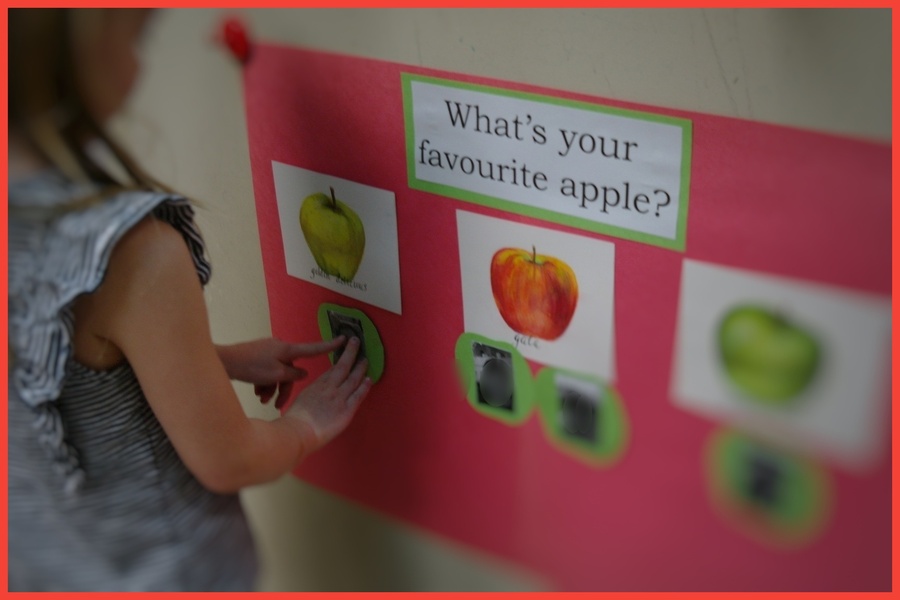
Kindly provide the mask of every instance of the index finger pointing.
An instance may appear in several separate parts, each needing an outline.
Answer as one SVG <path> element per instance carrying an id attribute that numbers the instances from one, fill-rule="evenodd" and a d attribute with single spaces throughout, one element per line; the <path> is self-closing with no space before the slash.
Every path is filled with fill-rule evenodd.
<path id="1" fill-rule="evenodd" d="M 290 344 L 287 350 L 287 354 L 283 358 L 287 360 L 293 360 L 297 358 L 317 356 L 323 354 L 336 350 L 343 346 L 346 341 L 345 336 L 339 336 L 331 340 L 312 343 L 298 343 Z"/>

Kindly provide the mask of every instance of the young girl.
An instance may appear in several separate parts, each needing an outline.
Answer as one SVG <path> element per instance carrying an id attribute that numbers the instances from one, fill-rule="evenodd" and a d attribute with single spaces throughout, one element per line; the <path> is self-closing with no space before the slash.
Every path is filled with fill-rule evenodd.
<path id="1" fill-rule="evenodd" d="M 277 479 L 343 430 L 370 388 L 365 361 L 353 366 L 359 340 L 339 338 L 329 343 L 298 344 L 269 339 L 222 347 L 212 343 L 202 289 L 211 274 L 189 202 L 147 176 L 106 134 L 102 124 L 121 107 L 138 73 L 135 46 L 149 13 L 143 10 L 27 10 L 9 10 L 9 586 L 11 590 L 252 590 L 257 566 L 253 543 L 236 492 L 243 487 Z M 285 402 L 294 383 L 307 375 L 294 361 L 337 350 L 347 343 L 339 362 L 305 388 L 281 418 L 270 422 L 246 418 L 228 379 L 252 382 L 263 401 Z"/>

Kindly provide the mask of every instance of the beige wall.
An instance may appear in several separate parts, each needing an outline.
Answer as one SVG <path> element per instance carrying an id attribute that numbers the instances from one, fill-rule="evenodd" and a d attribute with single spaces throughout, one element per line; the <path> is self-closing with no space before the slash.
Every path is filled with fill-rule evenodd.
<path id="1" fill-rule="evenodd" d="M 257 38 L 648 103 L 889 140 L 891 121 L 890 11 L 726 10 L 601 10 L 531 10 L 254 10 L 243 13 Z M 177 188 L 205 201 L 200 217 L 216 269 L 207 293 L 213 332 L 218 342 L 232 342 L 271 334 L 255 216 L 239 70 L 229 57 L 209 42 L 220 12 L 172 10 L 160 12 L 145 45 L 145 73 L 130 109 L 116 127 L 151 170 Z M 276 483 L 244 491 L 243 498 L 256 533 L 264 565 L 262 590 L 539 589 L 548 584 L 509 565 L 395 521 L 286 477 Z M 273 417 L 273 411 L 258 406 L 249 386 L 237 386 L 242 401 L 251 415 Z"/>

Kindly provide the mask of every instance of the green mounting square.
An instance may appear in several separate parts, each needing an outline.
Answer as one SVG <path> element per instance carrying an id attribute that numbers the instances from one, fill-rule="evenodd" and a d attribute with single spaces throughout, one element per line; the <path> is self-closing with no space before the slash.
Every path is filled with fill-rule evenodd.
<path id="1" fill-rule="evenodd" d="M 532 412 L 534 402 L 533 382 L 529 365 L 521 354 L 509 343 L 497 341 L 475 333 L 463 333 L 458 340 L 455 349 L 456 362 L 461 382 L 469 404 L 479 413 L 509 425 L 518 425 L 524 422 Z"/>
<path id="2" fill-rule="evenodd" d="M 721 429 L 711 436 L 706 449 L 706 469 L 708 489 L 715 507 L 719 513 L 745 534 L 764 543 L 780 547 L 795 547 L 806 544 L 822 530 L 827 520 L 831 504 L 831 487 L 826 471 L 811 460 L 796 456 L 732 430 Z"/>
<path id="3" fill-rule="evenodd" d="M 628 418 L 622 402 L 617 392 L 600 378 L 572 371 L 547 367 L 541 370 L 536 377 L 536 399 L 545 431 L 558 448 L 594 466 L 607 466 L 615 462 L 623 455 L 629 436 Z"/>
<path id="4" fill-rule="evenodd" d="M 368 360 L 367 376 L 371 379 L 373 383 L 378 381 L 384 372 L 385 358 L 385 353 L 382 341 L 374 324 L 362 311 L 329 303 L 323 303 L 318 310 L 318 324 L 323 340 L 327 341 L 339 336 L 342 332 L 349 336 L 362 336 L 360 350 Z M 329 354 L 330 359 L 333 365 L 340 355 L 340 351 Z"/>

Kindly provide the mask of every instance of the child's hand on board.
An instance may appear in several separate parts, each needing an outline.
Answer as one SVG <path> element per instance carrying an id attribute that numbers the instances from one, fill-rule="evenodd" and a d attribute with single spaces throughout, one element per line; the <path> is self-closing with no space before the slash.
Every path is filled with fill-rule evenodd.
<path id="1" fill-rule="evenodd" d="M 230 379 L 254 384 L 254 391 L 263 403 L 269 402 L 275 396 L 275 407 L 280 408 L 290 397 L 294 382 L 305 378 L 308 374 L 306 370 L 294 366 L 295 360 L 316 356 L 337 350 L 343 345 L 345 339 L 339 338 L 325 342 L 311 343 L 291 343 L 272 338 L 266 338 L 237 344 L 216 347 Z"/>
<path id="2" fill-rule="evenodd" d="M 365 375 L 369 363 L 365 358 L 356 363 L 356 356 L 360 346 L 359 340 L 354 337 L 349 340 L 340 358 L 332 367 L 304 389 L 289 408 L 285 416 L 302 420 L 312 429 L 316 437 L 316 447 L 320 447 L 338 435 L 349 423 L 363 398 L 367 395 L 372 385 L 372 380 Z M 343 342 L 343 337 L 335 338 Z"/>

